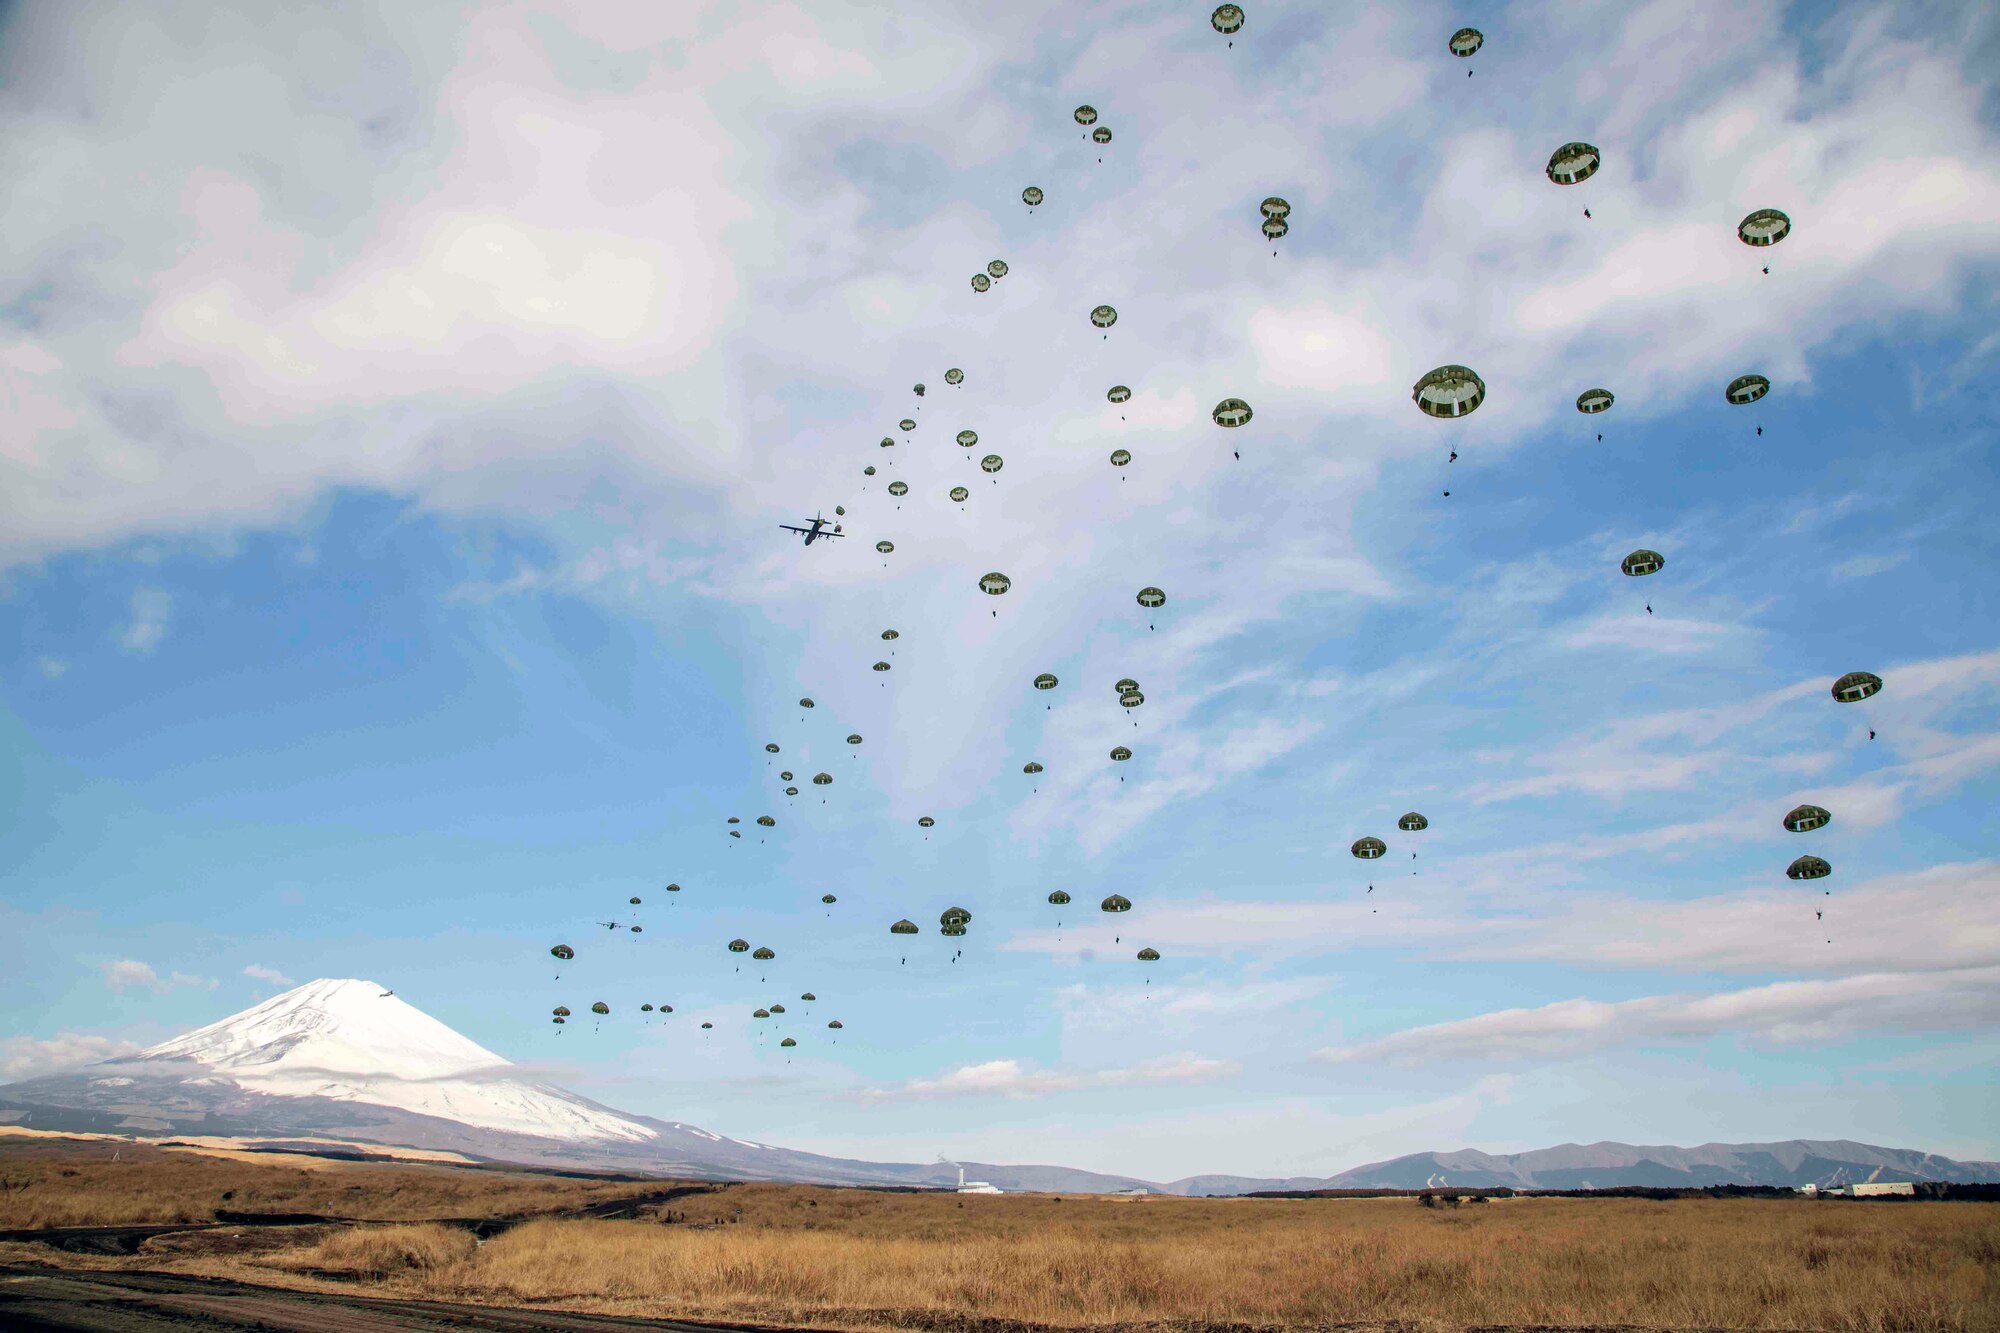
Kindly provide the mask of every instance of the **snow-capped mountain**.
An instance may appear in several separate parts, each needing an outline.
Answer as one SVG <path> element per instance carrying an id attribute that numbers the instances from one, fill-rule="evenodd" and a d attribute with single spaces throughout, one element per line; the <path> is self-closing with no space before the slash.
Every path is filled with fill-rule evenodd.
<path id="1" fill-rule="evenodd" d="M 657 1135 L 634 1120 L 598 1108 L 558 1088 L 509 1076 L 510 1063 L 368 980 L 324 979 L 306 983 L 242 1012 L 144 1051 L 139 1059 L 191 1061 L 227 1076 L 248 1092 L 373 1104 L 440 1118 L 483 1129 L 575 1141 L 648 1141 Z"/>

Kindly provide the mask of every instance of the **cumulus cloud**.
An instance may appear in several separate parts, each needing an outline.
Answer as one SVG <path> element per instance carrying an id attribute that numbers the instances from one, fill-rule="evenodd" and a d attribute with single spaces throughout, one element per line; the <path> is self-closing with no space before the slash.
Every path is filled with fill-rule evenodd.
<path id="1" fill-rule="evenodd" d="M 105 983 L 109 989 L 119 992 L 136 988 L 143 988 L 161 992 L 180 987 L 189 986 L 213 990 L 219 985 L 216 980 L 178 972 L 161 977 L 149 963 L 127 959 L 106 962 L 101 965 Z"/>
<path id="2" fill-rule="evenodd" d="M 249 964 L 242 969 L 242 975 L 276 986 L 290 987 L 295 984 L 293 979 L 272 968 L 259 964 Z"/>
<path id="3" fill-rule="evenodd" d="M 1182 1054 L 1128 1067 L 1086 1071 L 1033 1070 L 1017 1060 L 1001 1059 L 960 1067 L 936 1078 L 913 1080 L 892 1088 L 865 1089 L 855 1094 L 864 1101 L 995 1096 L 1022 1099 L 1084 1089 L 1212 1081 L 1235 1076 L 1241 1069 L 1235 1062 Z"/>
<path id="4" fill-rule="evenodd" d="M 158 589 L 142 588 L 133 592 L 130 603 L 130 620 L 118 631 L 117 640 L 125 650 L 136 655 L 150 654 L 164 638 L 172 602 L 171 594 Z"/>
<path id="5" fill-rule="evenodd" d="M 142 1049 L 138 1042 L 99 1035 L 64 1032 L 48 1039 L 22 1035 L 0 1039 L 0 1082 L 49 1075 L 82 1065 L 129 1056 Z"/>
<path id="6" fill-rule="evenodd" d="M 1652 996 L 1615 1003 L 1576 998 L 1539 1007 L 1498 1011 L 1467 1019 L 1408 1029 L 1385 1037 L 1315 1053 L 1318 1059 L 1334 1063 L 1373 1061 L 1395 1064 L 1532 1060 L 1573 1057 L 1628 1043 L 1701 1040 L 1730 1034 L 1773 1046 L 1834 1042 L 1865 1033 L 1930 1033 L 1985 1028 L 2000 1020 L 2000 966 L 1914 974 L 1876 973 L 1830 980 L 1790 981 L 1730 992 Z"/>

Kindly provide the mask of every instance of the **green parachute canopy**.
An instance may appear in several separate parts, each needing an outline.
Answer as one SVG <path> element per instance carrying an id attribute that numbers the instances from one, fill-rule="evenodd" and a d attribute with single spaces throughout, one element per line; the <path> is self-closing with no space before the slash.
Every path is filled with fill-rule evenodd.
<path id="1" fill-rule="evenodd" d="M 1137 603 L 1144 608 L 1153 609 L 1163 606 L 1166 599 L 1163 590 L 1153 586 L 1147 586 L 1139 591 L 1136 597 Z"/>
<path id="2" fill-rule="evenodd" d="M 1657 552 L 1642 548 L 1631 552 L 1621 562 L 1621 570 L 1625 575 L 1635 577 L 1650 575 L 1664 567 L 1664 557 Z"/>
<path id="3" fill-rule="evenodd" d="M 1120 384 L 1111 387 L 1107 393 L 1107 400 L 1113 404 L 1123 404 L 1130 399 L 1132 392 L 1128 386 Z"/>
<path id="4" fill-rule="evenodd" d="M 907 483 L 899 480 L 890 483 L 887 489 L 892 496 L 899 498 L 907 494 L 909 488 Z"/>
<path id="5" fill-rule="evenodd" d="M 1822 807 L 1810 804 L 1801 804 L 1789 811 L 1784 818 L 1784 827 L 1789 831 L 1800 833 L 1813 831 L 1830 823 L 1832 819 L 1831 813 Z"/>
<path id="6" fill-rule="evenodd" d="M 602 1001 L 598 1001 L 591 1004 L 591 1010 L 594 1014 L 601 1015 L 607 1015 L 611 1012 L 608 1004 Z"/>
<path id="7" fill-rule="evenodd" d="M 743 953 L 748 951 L 751 947 L 746 940 L 740 938 L 729 941 L 728 948 L 732 953 Z"/>
<path id="8" fill-rule="evenodd" d="M 982 591 L 990 595 L 1002 595 L 1011 588 L 1011 580 L 1003 573 L 995 571 L 983 575 L 979 581 L 979 586 Z"/>
<path id="9" fill-rule="evenodd" d="M 1268 239 L 1274 241 L 1282 238 L 1288 234 L 1288 222 L 1283 218 L 1267 218 L 1262 222 L 1261 227 L 1262 234 Z"/>
<path id="10" fill-rule="evenodd" d="M 1756 402 L 1769 392 L 1771 385 L 1767 377 L 1752 373 L 1738 376 L 1729 382 L 1725 391 L 1727 401 L 1737 406 Z"/>
<path id="11" fill-rule="evenodd" d="M 1602 413 L 1614 404 L 1615 398 L 1611 391 L 1601 388 L 1592 388 L 1579 395 L 1576 401 L 1576 408 L 1580 413 L 1588 415 Z"/>
<path id="12" fill-rule="evenodd" d="M 918 822 L 919 826 L 923 828 L 928 828 L 933 827 L 936 822 L 933 817 L 927 815 L 919 817 Z"/>
<path id="13" fill-rule="evenodd" d="M 1288 201 L 1280 197 L 1272 196 L 1263 200 L 1259 205 L 1262 216 L 1268 219 L 1283 219 L 1288 217 L 1291 207 Z"/>
<path id="14" fill-rule="evenodd" d="M 1112 141 L 1113 135 L 1109 127 L 1100 125 L 1092 130 L 1091 136 L 1093 141 L 1100 145 L 1106 144 Z"/>
<path id="15" fill-rule="evenodd" d="M 1071 896 L 1065 891 L 1057 890 L 1050 893 L 1046 898 L 1049 903 L 1055 905 L 1068 905 L 1072 900 Z"/>
<path id="16" fill-rule="evenodd" d="M 551 955 L 560 960 L 568 961 L 575 957 L 572 947 L 562 944 L 558 944 L 550 949 Z"/>
<path id="17" fill-rule="evenodd" d="M 1456 31 L 1449 40 L 1449 48 L 1452 54 L 1461 58 L 1468 58 L 1479 50 L 1483 44 L 1483 35 L 1479 30 L 1469 27 L 1465 27 Z"/>
<path id="18" fill-rule="evenodd" d="M 860 746 L 863 742 L 863 737 L 858 733 L 850 733 L 845 742 L 851 746 Z"/>
<path id="19" fill-rule="evenodd" d="M 837 900 L 836 895 L 830 894 L 823 894 L 821 900 L 823 904 L 834 904 Z"/>
<path id="20" fill-rule="evenodd" d="M 1127 747 L 1120 745 L 1112 749 L 1109 753 L 1110 759 L 1115 762 L 1123 762 L 1129 760 L 1132 756 L 1132 751 Z"/>
<path id="21" fill-rule="evenodd" d="M 1217 7 L 1211 14 L 1211 24 L 1215 31 L 1224 35 L 1232 35 L 1243 27 L 1245 20 L 1244 10 L 1238 5 L 1233 3 L 1226 3 Z"/>
<path id="22" fill-rule="evenodd" d="M 962 503 L 969 498 L 970 491 L 965 486 L 953 486 L 947 496 L 954 502 Z"/>
<path id="23" fill-rule="evenodd" d="M 1100 906 L 1102 911 L 1108 913 L 1119 913 L 1129 911 L 1132 906 L 1130 900 L 1119 894 L 1113 894 L 1102 900 Z"/>
<path id="24" fill-rule="evenodd" d="M 976 445 L 979 437 L 975 431 L 968 429 L 957 432 L 956 443 L 965 448 L 970 448 Z"/>
<path id="25" fill-rule="evenodd" d="M 983 471 L 989 474 L 998 473 L 1004 467 L 1004 459 L 996 453 L 987 455 L 982 458 L 980 464 Z"/>
<path id="26" fill-rule="evenodd" d="M 1791 221 L 1787 215 L 1777 209 L 1759 209 L 1749 214 L 1739 223 L 1738 230 L 1739 239 L 1749 246 L 1760 247 L 1774 245 L 1786 237 L 1791 229 Z"/>
<path id="27" fill-rule="evenodd" d="M 940 934 L 949 937 L 963 937 L 968 933 L 965 924 L 955 923 L 948 923 L 940 926 Z"/>
<path id="28" fill-rule="evenodd" d="M 1428 828 L 1428 819 L 1419 812 L 1411 811 L 1400 817 L 1398 821 L 1398 827 L 1403 831 L 1410 832 L 1421 831 Z"/>
<path id="29" fill-rule="evenodd" d="M 775 827 L 775 818 L 769 815 L 758 816 L 757 822 L 760 826 L 768 828 Z"/>
<path id="30" fill-rule="evenodd" d="M 886 554 L 894 552 L 894 546 L 892 542 L 887 540 L 881 540 L 876 543 L 876 548 L 879 553 Z"/>
<path id="31" fill-rule="evenodd" d="M 1032 682 L 1035 689 L 1042 690 L 1053 690 L 1059 683 L 1058 679 L 1054 674 L 1045 672 L 1037 675 Z"/>
<path id="32" fill-rule="evenodd" d="M 1120 448 L 1113 451 L 1110 457 L 1111 464 L 1115 467 L 1124 467 L 1131 461 L 1132 455 L 1128 450 Z"/>
<path id="33" fill-rule="evenodd" d="M 1119 695 L 1119 702 L 1121 706 L 1129 709 L 1138 707 L 1144 703 L 1144 697 L 1141 691 L 1134 689 Z"/>
<path id="34" fill-rule="evenodd" d="M 1073 117 L 1077 124 L 1087 127 L 1093 125 L 1097 119 L 1097 113 L 1093 106 L 1086 104 L 1078 106 L 1073 113 Z"/>
<path id="35" fill-rule="evenodd" d="M 919 929 L 915 923 L 905 919 L 894 922 L 890 928 L 891 933 L 907 935 L 913 935 L 919 933 Z"/>
<path id="36" fill-rule="evenodd" d="M 972 275 L 971 284 L 976 292 L 984 293 L 990 289 L 991 280 L 988 274 L 982 272 Z"/>
<path id="37" fill-rule="evenodd" d="M 829 785 L 833 782 L 832 774 L 825 772 L 821 772 L 814 775 L 812 779 L 813 784 L 822 786 Z"/>
<path id="38" fill-rule="evenodd" d="M 899 638 L 899 632 L 893 629 L 885 629 L 880 636 L 884 641 L 893 641 Z"/>
<path id="39" fill-rule="evenodd" d="M 1351 854 L 1358 859 L 1378 859 L 1386 853 L 1386 844 L 1379 838 L 1368 836 L 1357 840 L 1350 846 Z"/>
<path id="40" fill-rule="evenodd" d="M 1226 398 L 1218 403 L 1212 411 L 1212 419 L 1216 425 L 1229 428 L 1239 427 L 1249 421 L 1253 414 L 1250 405 L 1240 398 Z"/>
<path id="41" fill-rule="evenodd" d="M 879 661 L 873 665 L 871 669 L 877 672 L 886 672 L 891 670 L 891 664 L 886 661 Z"/>
<path id="42" fill-rule="evenodd" d="M 777 1015 L 786 1012 L 785 1007 L 780 1003 L 774 1003 L 769 1006 L 770 1014 Z"/>
<path id="43" fill-rule="evenodd" d="M 796 1039 L 789 1037 L 785 1037 L 780 1041 L 780 1046 L 784 1048 L 789 1048 L 796 1047 Z"/>
<path id="44" fill-rule="evenodd" d="M 1109 305 L 1099 305 L 1090 311 L 1090 320 L 1093 325 L 1102 329 L 1107 329 L 1115 324 L 1118 316 L 1115 308 Z"/>
<path id="45" fill-rule="evenodd" d="M 775 743 L 767 743 L 765 747 L 768 753 L 775 754 L 780 752 L 780 747 Z"/>
<path id="46" fill-rule="evenodd" d="M 955 367 L 947 370 L 945 377 L 947 384 L 954 386 L 961 384 L 964 378 L 963 370 Z"/>
<path id="47" fill-rule="evenodd" d="M 831 1020 L 827 1025 L 829 1029 L 838 1030 L 843 1030 L 843 1023 L 839 1020 Z"/>
<path id="48" fill-rule="evenodd" d="M 1002 260 L 996 259 L 989 262 L 987 269 L 990 276 L 995 279 L 1003 278 L 1009 272 L 1008 265 Z"/>
<path id="49" fill-rule="evenodd" d="M 972 917 L 971 912 L 959 907 L 952 907 L 945 910 L 940 916 L 940 924 L 949 924 L 968 925 Z"/>
<path id="50" fill-rule="evenodd" d="M 760 947 L 753 952 L 751 956 L 757 960 L 764 961 L 768 961 L 775 958 L 775 952 L 767 947 Z"/>
<path id="51" fill-rule="evenodd" d="M 1848 703 L 1861 701 L 1879 692 L 1883 687 L 1882 678 L 1872 673 L 1861 670 L 1847 673 L 1838 678 L 1832 688 L 1832 696 L 1836 701 Z"/>
<path id="52" fill-rule="evenodd" d="M 1786 870 L 1787 877 L 1796 881 L 1813 880 L 1828 877 L 1832 872 L 1832 868 L 1828 862 L 1816 856 L 1804 855 L 1794 860 Z"/>
<path id="53" fill-rule="evenodd" d="M 1114 692 L 1121 695 L 1140 689 L 1139 682 L 1130 678 L 1121 678 L 1115 685 Z"/>
<path id="54" fill-rule="evenodd" d="M 1563 144 L 1552 155 L 1545 170 L 1548 177 L 1552 182 L 1562 185 L 1571 185 L 1582 182 L 1596 173 L 1601 164 L 1601 154 L 1595 146 L 1580 142 Z"/>
<path id="55" fill-rule="evenodd" d="M 1416 404 L 1425 414 L 1438 418 L 1448 419 L 1468 415 L 1482 403 L 1486 394 L 1486 387 L 1482 379 L 1470 368 L 1458 365 L 1444 365 L 1436 368 L 1422 376 L 1413 387 L 1412 396 Z"/>
<path id="56" fill-rule="evenodd" d="M 915 430 L 917 423 L 912 419 L 906 418 L 899 421 L 899 428 L 906 434 Z"/>
<path id="57" fill-rule="evenodd" d="M 1023 768 L 1023 773 L 1029 775 L 1038 774 L 1044 771 L 1044 766 L 1040 763 L 1036 761 L 1029 761 Z"/>
<path id="58" fill-rule="evenodd" d="M 1039 188 L 1032 185 L 1023 190 L 1022 197 L 1025 204 L 1031 207 L 1039 205 L 1044 199 L 1044 192 Z"/>
<path id="59" fill-rule="evenodd" d="M 649 1013 L 653 1011 L 654 1007 L 651 1003 L 643 1003 L 640 1007 L 641 1012 Z"/>
<path id="60" fill-rule="evenodd" d="M 552 1012 L 554 1016 L 561 1017 L 566 1017 L 571 1016 L 571 1010 L 566 1006 L 559 1005 L 554 1008 Z"/>
<path id="61" fill-rule="evenodd" d="M 1161 958 L 1158 951 L 1150 947 L 1140 949 L 1135 956 L 1140 961 L 1157 961 Z"/>

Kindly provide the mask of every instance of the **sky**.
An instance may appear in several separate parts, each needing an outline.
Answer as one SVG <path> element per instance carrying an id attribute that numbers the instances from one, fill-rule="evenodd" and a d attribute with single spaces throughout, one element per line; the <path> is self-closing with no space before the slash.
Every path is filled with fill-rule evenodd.
<path id="1" fill-rule="evenodd" d="M 1138 1175 L 1320 1175 L 1423 1149 L 1838 1138 L 2000 1160 L 2000 632 L 1993 393 L 2000 364 L 2000 22 L 1982 5 L 1252 5 L 1232 44 L 1197 5 L 845 5 L 357 4 L 335 11 L 83 2 L 0 8 L 0 1076 L 130 1053 L 316 977 L 367 977 L 534 1073 L 616 1107 L 789 1147 L 873 1160 L 1043 1162 Z M 1426 418 L 1410 386 L 1446 363 L 1475 368 L 1488 397 L 1461 421 Z M 814 991 L 792 1052 L 750 1010 Z M 1559 187 L 1543 165 L 1578 139 L 1602 151 L 1594 177 Z M 1755 250 L 1735 230 L 1755 208 L 1787 212 L 1793 233 Z M 1840 705 L 1829 687 L 1853 669 L 1880 674 L 1880 695 Z M 779 528 L 819 512 L 846 535 L 806 547 Z M 611 1019 L 554 1028 L 549 1008 L 601 1000 Z M 1258 204 L 1289 200 L 1289 235 L 1267 243 Z M 1809 835 L 1780 823 L 1802 801 L 1834 814 Z M 1770 395 L 1731 406 L 1723 386 L 1754 371 Z M 1833 875 L 1794 883 L 1785 866 L 1810 851 Z M 1114 138 L 1097 146 L 1071 116 L 1086 102 Z M 1234 396 L 1255 414 L 1227 431 L 1209 413 Z M 769 968 L 726 951 L 733 937 L 776 950 Z M 936 933 L 947 906 L 973 913 L 963 940 Z M 1643 580 L 1619 569 L 1641 547 L 1666 558 Z M 1446 49 L 1466 23 L 1486 37 L 1469 61 Z"/>

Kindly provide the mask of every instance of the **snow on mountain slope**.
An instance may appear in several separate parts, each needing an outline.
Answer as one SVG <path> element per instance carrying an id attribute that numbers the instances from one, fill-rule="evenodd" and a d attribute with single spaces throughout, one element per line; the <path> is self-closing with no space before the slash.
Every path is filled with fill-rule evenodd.
<path id="1" fill-rule="evenodd" d="M 579 1141 L 644 1141 L 657 1137 L 648 1127 L 583 1102 L 563 1090 L 509 1076 L 510 1063 L 367 980 L 324 979 L 306 983 L 242 1012 L 141 1052 L 141 1058 L 191 1061 L 225 1074 L 247 1090 L 277 1095 L 311 1096 L 387 1106 L 483 1128 Z"/>

